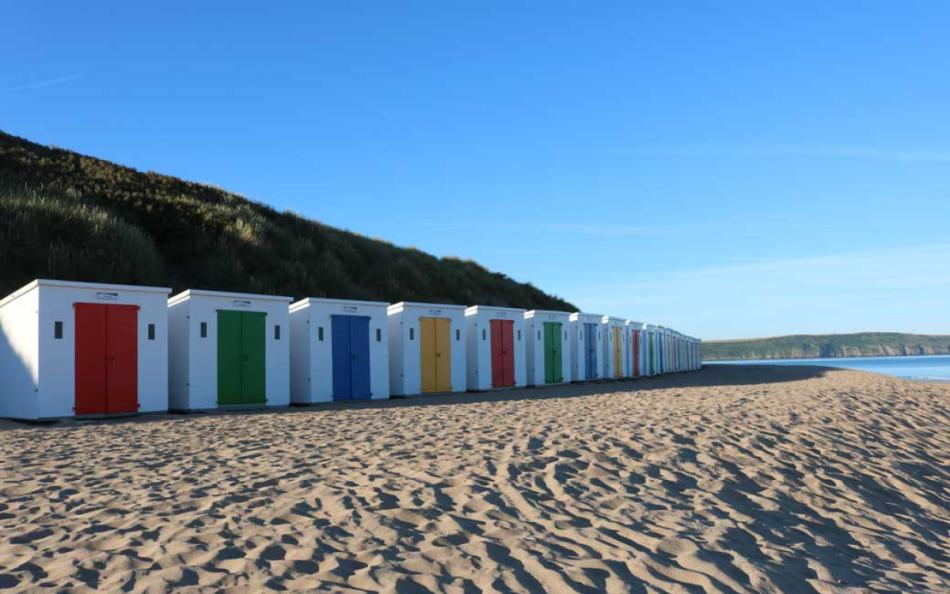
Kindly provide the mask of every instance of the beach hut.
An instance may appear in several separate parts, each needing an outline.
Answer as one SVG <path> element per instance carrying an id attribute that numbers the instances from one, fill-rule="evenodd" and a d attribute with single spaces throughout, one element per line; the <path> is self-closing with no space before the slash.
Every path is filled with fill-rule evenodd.
<path id="1" fill-rule="evenodd" d="M 657 349 L 656 351 L 657 367 L 656 371 L 658 375 L 662 375 L 667 372 L 666 365 L 666 331 L 665 327 L 658 325 L 655 329 L 655 341 Z"/>
<path id="2" fill-rule="evenodd" d="M 200 290 L 191 289 L 168 298 L 169 340 L 169 403 L 172 410 L 183 411 L 233 407 L 288 406 L 290 399 L 289 374 L 290 347 L 288 306 L 291 297 Z"/>
<path id="3" fill-rule="evenodd" d="M 626 366 L 627 376 L 633 378 L 642 377 L 642 332 L 644 323 L 628 320 L 625 324 L 625 329 L 628 344 Z"/>
<path id="4" fill-rule="evenodd" d="M 387 303 L 377 302 L 322 298 L 304 298 L 289 307 L 290 329 L 290 346 L 291 402 L 295 404 L 309 404 L 336 401 L 387 399 L 390 393 Z"/>
<path id="5" fill-rule="evenodd" d="M 78 416 L 164 411 L 168 409 L 168 383 L 167 372 L 168 350 L 166 299 L 171 290 L 167 288 L 48 280 L 35 280 L 0 301 L 0 416 L 34 420 Z"/>
<path id="6" fill-rule="evenodd" d="M 657 329 L 655 325 L 649 324 L 645 324 L 643 333 L 645 361 L 644 370 L 644 375 L 649 376 L 657 375 L 658 372 L 657 367 L 658 349 L 657 344 Z"/>
<path id="7" fill-rule="evenodd" d="M 588 381 L 601 379 L 604 375 L 601 361 L 603 348 L 603 332 L 601 328 L 602 315 L 576 312 L 569 315 L 569 320 L 571 331 L 571 375 L 572 381 Z"/>
<path id="8" fill-rule="evenodd" d="M 571 382 L 571 361 L 570 314 L 563 312 L 540 310 L 531 310 L 524 313 L 526 337 L 527 375 L 527 385 L 538 386 Z"/>
<path id="9" fill-rule="evenodd" d="M 406 302 L 389 305 L 387 310 L 390 354 L 390 393 L 396 396 L 464 391 L 466 387 L 466 347 L 463 339 L 465 306 Z"/>
<path id="10" fill-rule="evenodd" d="M 626 346 L 625 319 L 609 316 L 602 316 L 601 321 L 601 328 L 603 336 L 603 352 L 602 365 L 603 369 L 602 376 L 607 379 L 620 379 L 626 376 L 624 363 Z"/>
<path id="11" fill-rule="evenodd" d="M 491 389 L 522 387 L 526 386 L 526 360 L 524 310 L 520 309 L 489 306 L 471 306 L 465 310 L 466 360 L 466 377 L 467 389 L 471 391 L 483 391 Z"/>

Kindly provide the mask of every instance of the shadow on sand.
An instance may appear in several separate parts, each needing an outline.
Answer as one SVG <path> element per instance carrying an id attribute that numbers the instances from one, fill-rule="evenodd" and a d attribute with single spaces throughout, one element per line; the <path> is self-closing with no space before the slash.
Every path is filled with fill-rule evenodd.
<path id="1" fill-rule="evenodd" d="M 399 397 L 387 400 L 333 402 L 310 405 L 260 409 L 214 410 L 184 414 L 168 413 L 153 413 L 115 418 L 69 419 L 47 423 L 51 428 L 75 426 L 76 424 L 146 422 L 171 419 L 184 420 L 197 416 L 278 414 L 308 411 L 322 411 L 456 405 L 461 406 L 478 403 L 565 398 L 602 394 L 684 388 L 696 388 L 735 385 L 753 385 L 802 381 L 822 376 L 833 368 L 821 366 L 755 365 L 717 365 L 705 366 L 700 370 L 646 378 L 601 381 L 532 388 L 523 388 L 483 392 L 475 392 Z M 34 423 L 7 421 L 0 423 L 0 430 L 28 426 L 38 426 Z"/>

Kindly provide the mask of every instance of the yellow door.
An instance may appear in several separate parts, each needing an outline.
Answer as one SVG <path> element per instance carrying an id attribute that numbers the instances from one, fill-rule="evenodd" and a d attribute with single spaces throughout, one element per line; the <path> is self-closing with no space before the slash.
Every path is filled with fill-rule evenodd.
<path id="1" fill-rule="evenodd" d="M 421 392 L 433 392 L 437 391 L 436 367 L 436 318 L 420 318 L 419 322 L 420 334 L 420 356 Z"/>
<path id="2" fill-rule="evenodd" d="M 612 328 L 614 352 L 614 377 L 618 378 L 622 376 L 622 371 L 621 367 L 622 363 L 622 348 L 620 328 L 616 327 Z"/>
<path id="3" fill-rule="evenodd" d="M 451 370 L 451 323 L 449 319 L 443 318 L 436 318 L 435 321 L 436 353 L 436 383 L 438 391 L 447 392 L 452 391 Z"/>
<path id="4" fill-rule="evenodd" d="M 452 390 L 451 373 L 451 323 L 449 319 L 424 317 L 420 319 L 420 355 L 421 389 L 422 393 L 441 392 L 448 392 Z"/>

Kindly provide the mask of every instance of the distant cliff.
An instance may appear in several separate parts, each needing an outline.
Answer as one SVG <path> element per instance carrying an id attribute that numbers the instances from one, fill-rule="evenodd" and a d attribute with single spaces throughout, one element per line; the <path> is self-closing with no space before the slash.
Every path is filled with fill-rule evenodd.
<path id="1" fill-rule="evenodd" d="M 950 355 L 950 335 L 924 335 L 897 333 L 867 333 L 831 335 L 794 335 L 755 339 L 712 341 L 703 341 L 703 359 L 707 361 L 724 360 L 802 358 L 820 358 L 912 355 Z"/>

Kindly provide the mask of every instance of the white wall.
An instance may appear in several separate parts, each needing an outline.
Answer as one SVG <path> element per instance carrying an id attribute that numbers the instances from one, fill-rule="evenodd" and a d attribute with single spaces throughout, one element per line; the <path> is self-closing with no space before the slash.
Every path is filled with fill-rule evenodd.
<path id="1" fill-rule="evenodd" d="M 451 368 L 451 390 L 455 392 L 464 391 L 466 387 L 466 346 L 464 336 L 464 308 L 460 306 L 432 304 L 401 303 L 392 305 L 388 309 L 389 327 L 392 395 L 407 396 L 421 393 L 420 344 L 419 318 L 424 317 L 448 318 L 450 322 Z M 410 340 L 410 332 L 414 336 Z"/>
<path id="2" fill-rule="evenodd" d="M 188 318 L 190 302 L 186 300 L 170 305 L 168 309 L 169 323 L 168 333 L 169 337 L 169 409 L 174 410 L 189 410 L 189 377 L 190 369 L 189 360 L 190 342 L 188 338 Z"/>
<path id="3" fill-rule="evenodd" d="M 0 416 L 16 418 L 38 418 L 38 340 L 39 320 L 38 309 L 39 305 L 38 290 L 34 288 L 14 298 L 0 307 Z"/>
<path id="4" fill-rule="evenodd" d="M 562 324 L 561 333 L 561 343 L 562 371 L 563 383 L 569 383 L 572 378 L 571 349 L 571 327 L 568 313 L 538 310 L 532 310 L 525 313 L 526 347 L 526 365 L 527 385 L 538 386 L 545 385 L 544 335 L 543 330 L 543 322 L 554 322 Z"/>
<path id="5" fill-rule="evenodd" d="M 291 402 L 297 404 L 308 404 L 313 402 L 311 386 L 311 368 L 312 362 L 310 332 L 310 312 L 306 299 L 290 306 L 289 315 L 290 323 L 290 382 Z"/>
<path id="6" fill-rule="evenodd" d="M 332 315 L 345 315 L 369 317 L 370 387 L 373 399 L 387 399 L 390 393 L 389 334 L 387 310 L 388 304 L 377 302 L 325 299 L 307 299 L 291 305 L 291 317 L 297 322 L 291 324 L 295 348 L 299 348 L 296 365 L 292 364 L 293 382 L 295 386 L 294 403 L 329 402 L 333 400 L 332 327 Z M 323 330 L 323 341 L 319 339 L 321 326 Z"/>
<path id="7" fill-rule="evenodd" d="M 491 352 L 491 320 L 513 320 L 513 336 L 515 387 L 523 387 L 527 384 L 526 361 L 526 343 L 524 318 L 525 310 L 521 309 L 480 306 L 474 306 L 465 310 L 466 360 L 466 381 L 468 390 L 484 391 L 492 389 L 492 378 L 493 370 Z"/>
<path id="8" fill-rule="evenodd" d="M 583 327 L 587 323 L 595 324 L 595 340 L 594 347 L 597 352 L 597 363 L 592 380 L 601 379 L 603 375 L 603 332 L 601 325 L 602 315 L 577 312 L 570 315 L 571 337 L 571 368 L 573 381 L 586 381 L 586 361 L 583 353 L 585 342 Z"/>
<path id="9" fill-rule="evenodd" d="M 601 327 L 603 347 L 601 351 L 601 360 L 602 376 L 607 379 L 618 379 L 624 376 L 623 362 L 625 357 L 625 331 L 624 333 L 625 320 L 607 316 L 603 316 L 601 323 Z M 614 352 L 614 342 L 613 329 L 618 329 L 620 342 L 621 366 L 620 370 L 615 369 Z"/>
<path id="10" fill-rule="evenodd" d="M 138 392 L 139 412 L 156 412 L 168 410 L 168 319 L 166 301 L 168 292 L 164 290 L 155 291 L 137 290 L 133 287 L 76 283 L 75 285 L 39 285 L 39 399 L 38 418 L 70 417 L 74 415 L 75 395 L 75 324 L 74 303 L 87 303 L 137 305 L 139 309 L 137 317 L 138 363 Z M 53 330 L 55 321 L 63 321 L 63 339 L 54 339 Z M 156 328 L 155 340 L 147 339 L 148 324 L 154 324 Z"/>
<path id="11" fill-rule="evenodd" d="M 288 308 L 290 299 L 251 295 L 192 291 L 189 297 L 181 299 L 188 302 L 187 322 L 182 333 L 179 327 L 171 338 L 175 349 L 186 348 L 188 355 L 188 367 L 186 372 L 176 369 L 173 374 L 184 373 L 188 379 L 185 402 L 176 402 L 176 408 L 187 410 L 213 409 L 218 407 L 217 364 L 217 310 L 260 312 L 265 313 L 265 382 L 266 406 L 288 406 L 290 401 L 290 328 Z M 203 321 L 207 324 L 207 336 L 201 339 L 200 326 Z M 274 329 L 278 324 L 281 328 L 279 340 L 275 338 Z M 181 296 L 175 296 L 170 301 L 178 303 Z"/>

